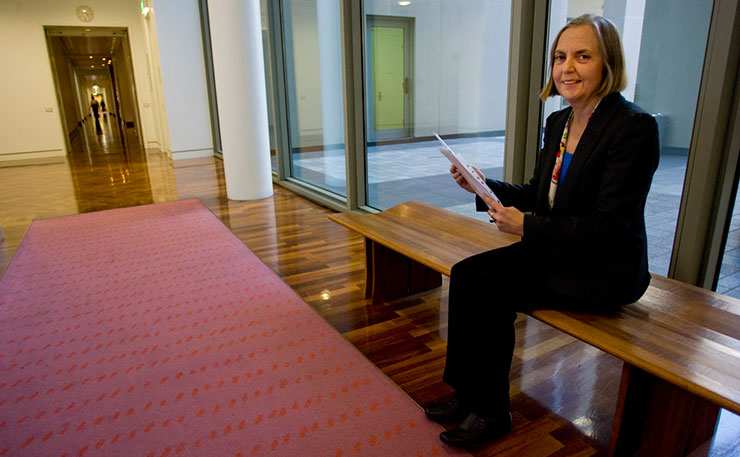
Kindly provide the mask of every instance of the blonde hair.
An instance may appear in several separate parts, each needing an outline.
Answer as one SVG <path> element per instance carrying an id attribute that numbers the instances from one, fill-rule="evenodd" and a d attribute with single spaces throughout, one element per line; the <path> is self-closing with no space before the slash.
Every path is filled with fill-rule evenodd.
<path id="1" fill-rule="evenodd" d="M 601 83 L 596 93 L 597 96 L 601 97 L 614 92 L 621 92 L 626 87 L 627 81 L 624 52 L 618 30 L 614 24 L 606 18 L 590 14 L 584 14 L 570 21 L 560 30 L 551 47 L 550 54 L 549 75 L 547 83 L 540 93 L 540 97 L 543 101 L 552 96 L 559 95 L 553 80 L 552 70 L 553 68 L 556 48 L 560 38 L 566 29 L 581 26 L 590 26 L 595 32 L 604 67 Z"/>

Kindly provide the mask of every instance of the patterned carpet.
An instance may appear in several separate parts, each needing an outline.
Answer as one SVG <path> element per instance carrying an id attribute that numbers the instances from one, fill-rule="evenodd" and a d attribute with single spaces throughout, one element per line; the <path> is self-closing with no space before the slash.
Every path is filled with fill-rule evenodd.
<path id="1" fill-rule="evenodd" d="M 422 410 L 308 306 L 196 199 L 34 221 L 0 283 L 0 455 L 15 456 L 354 456 L 441 456 L 462 453 L 444 447 L 437 438 L 441 428 L 425 420 Z"/>

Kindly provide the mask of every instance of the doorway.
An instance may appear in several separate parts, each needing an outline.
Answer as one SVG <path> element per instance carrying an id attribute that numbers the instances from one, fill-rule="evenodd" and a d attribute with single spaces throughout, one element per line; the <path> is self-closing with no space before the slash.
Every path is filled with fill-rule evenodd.
<path id="1" fill-rule="evenodd" d="M 114 141 L 126 151 L 131 149 L 144 150 L 140 118 L 137 104 L 128 34 L 126 28 L 104 27 L 66 27 L 46 26 L 45 31 L 61 121 L 68 153 L 73 150 L 73 144 L 81 143 L 89 146 L 91 142 L 103 142 L 103 147 Z"/>
<path id="2" fill-rule="evenodd" d="M 414 18 L 368 15 L 366 21 L 367 65 L 368 97 L 367 129 L 369 141 L 404 139 L 413 137 L 413 56 Z"/>

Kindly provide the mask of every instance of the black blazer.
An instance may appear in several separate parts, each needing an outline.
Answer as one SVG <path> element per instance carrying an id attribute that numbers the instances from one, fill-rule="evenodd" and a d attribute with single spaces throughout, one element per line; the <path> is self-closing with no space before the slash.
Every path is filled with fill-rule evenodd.
<path id="1" fill-rule="evenodd" d="M 548 206 L 547 199 L 551 176 L 563 130 L 572 108 L 567 108 L 549 115 L 545 128 L 543 148 L 540 152 L 532 179 L 522 186 L 487 179 L 488 184 L 506 206 L 514 206 L 525 213 L 523 242 L 542 255 L 532 261 L 547 262 L 551 265 L 550 290 L 584 301 L 613 304 L 622 304 L 635 301 L 645 292 L 650 280 L 647 261 L 647 239 L 644 216 L 645 205 L 652 178 L 659 161 L 658 127 L 654 118 L 637 106 L 627 101 L 617 92 L 602 98 L 580 140 L 565 177 L 560 183 L 552 211 Z M 477 198 L 478 210 L 488 209 L 481 199 Z"/>

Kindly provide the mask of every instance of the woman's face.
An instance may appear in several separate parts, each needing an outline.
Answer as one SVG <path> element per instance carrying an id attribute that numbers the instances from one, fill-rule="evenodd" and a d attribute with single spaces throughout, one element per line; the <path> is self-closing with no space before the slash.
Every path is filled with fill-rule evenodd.
<path id="1" fill-rule="evenodd" d="M 552 74 L 554 83 L 560 95 L 564 97 L 572 107 L 587 106 L 592 101 L 602 81 L 604 65 L 599 49 L 598 41 L 595 33 L 591 26 L 579 26 L 568 28 L 562 33 L 558 41 L 554 55 Z"/>

